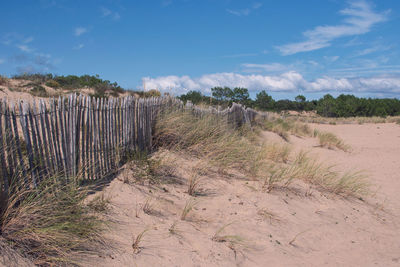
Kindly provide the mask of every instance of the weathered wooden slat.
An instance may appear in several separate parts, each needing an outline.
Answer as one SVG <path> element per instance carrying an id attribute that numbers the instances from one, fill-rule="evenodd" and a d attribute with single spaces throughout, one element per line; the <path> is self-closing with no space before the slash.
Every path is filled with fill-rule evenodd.
<path id="1" fill-rule="evenodd" d="M 86 153 L 87 135 L 87 130 L 88 132 L 87 125 L 88 127 L 87 120 L 87 110 L 88 112 L 87 105 L 87 97 L 83 95 L 82 100 L 82 108 L 81 129 L 81 166 L 82 178 L 84 179 L 88 179 L 88 169 Z"/>
<path id="2" fill-rule="evenodd" d="M 42 116 L 42 120 L 44 120 L 44 127 L 46 134 L 47 139 L 46 140 L 47 145 L 49 149 L 50 157 L 49 159 L 51 167 L 50 166 L 51 172 L 53 174 L 57 172 L 57 162 L 54 144 L 53 140 L 54 131 L 51 127 L 50 121 L 49 118 L 49 113 L 47 109 L 46 105 L 44 101 L 41 101 Z"/>
<path id="3" fill-rule="evenodd" d="M 53 136 L 54 140 L 53 140 L 57 158 L 57 169 L 59 173 L 65 173 L 65 167 L 62 155 L 62 151 L 61 144 L 59 138 L 60 138 L 59 125 L 59 116 L 57 108 L 55 99 L 53 97 L 51 104 L 51 114 L 50 118 L 53 130 Z"/>
<path id="4" fill-rule="evenodd" d="M 15 149 L 18 157 L 18 167 L 16 171 L 23 174 L 22 175 L 22 176 L 24 180 L 24 184 L 28 187 L 28 177 L 26 172 L 25 163 L 22 155 L 20 138 L 19 135 L 17 122 L 16 115 L 16 108 L 13 102 L 11 105 L 11 116 L 13 128 L 13 132 L 14 136 L 13 137 L 15 145 Z M 23 111 L 19 112 L 22 113 L 22 112 Z"/>
<path id="5" fill-rule="evenodd" d="M 69 164 L 69 158 L 68 154 L 69 150 L 67 145 L 68 143 L 68 138 L 66 134 L 66 121 L 65 102 L 65 98 L 63 97 L 59 97 L 58 102 L 58 108 L 60 131 L 60 140 L 62 152 L 63 165 L 64 169 L 64 174 L 68 177 L 70 168 Z"/>
<path id="6" fill-rule="evenodd" d="M 33 186 L 36 187 L 37 186 L 38 178 L 35 164 L 34 160 L 34 156 L 32 146 L 30 135 L 29 127 L 28 110 L 28 105 L 25 103 L 21 103 L 20 101 L 20 110 L 22 111 L 22 115 L 20 117 L 21 126 L 23 133 L 28 156 L 29 168 L 30 174 L 31 172 L 32 182 Z"/>
<path id="7" fill-rule="evenodd" d="M 121 133 L 122 129 L 121 124 L 122 123 L 121 118 L 121 100 L 119 97 L 117 100 L 117 111 L 116 109 L 117 115 L 117 125 L 118 123 L 117 130 L 117 136 L 118 152 L 121 153 Z M 119 158 L 121 158 L 120 156 Z"/>
<path id="8" fill-rule="evenodd" d="M 122 145 L 123 146 L 125 151 L 126 151 L 127 138 L 126 134 L 127 124 L 127 99 L 125 98 L 123 99 L 122 110 Z"/>
<path id="9" fill-rule="evenodd" d="M 81 148 L 81 136 L 82 106 L 82 95 L 79 95 L 76 102 L 76 109 L 75 107 L 76 112 L 76 116 L 75 129 L 76 127 L 75 134 L 75 151 L 76 157 L 75 155 L 76 163 L 76 173 L 79 175 L 83 175 L 83 169 L 84 169 L 81 163 L 82 159 L 81 152 L 80 154 Z"/>
<path id="10" fill-rule="evenodd" d="M 108 147 L 107 152 L 109 160 L 109 166 L 110 170 L 113 169 L 113 160 L 112 145 L 111 141 L 112 137 L 111 122 L 111 106 L 112 98 L 109 98 L 107 102 L 106 124 L 107 128 L 107 141 Z"/>
<path id="11" fill-rule="evenodd" d="M 52 165 L 51 160 L 52 156 L 49 151 L 49 146 L 51 143 L 47 138 L 46 132 L 45 119 L 44 117 L 45 109 L 42 105 L 43 100 L 39 100 L 39 113 L 35 115 L 35 120 L 39 120 L 40 122 L 40 126 L 41 132 L 42 133 L 37 134 L 40 136 L 40 134 L 43 135 L 39 138 L 38 139 L 40 144 L 41 140 L 43 145 L 38 148 L 44 153 L 42 153 L 43 157 L 43 163 L 46 164 L 46 173 L 51 173 L 53 168 Z"/>
<path id="12" fill-rule="evenodd" d="M 101 177 L 103 166 L 101 158 L 101 152 L 100 135 L 101 137 L 100 128 L 100 99 L 93 99 L 94 103 L 93 104 L 92 120 L 93 124 L 93 133 L 92 137 L 94 140 L 94 144 L 93 146 L 94 150 L 92 149 L 91 153 L 93 153 L 95 167 L 95 173 L 96 179 Z"/>
<path id="13" fill-rule="evenodd" d="M 39 118 L 40 114 L 38 112 L 36 102 L 34 101 L 31 107 L 32 108 L 30 114 L 29 112 L 30 119 L 32 126 L 32 136 L 34 147 L 34 151 L 36 151 L 37 165 L 37 169 L 38 169 L 40 173 L 39 177 L 42 179 L 44 175 L 47 175 L 47 166 L 45 160 L 44 152 L 39 124 Z"/>
<path id="14" fill-rule="evenodd" d="M 34 168 L 37 172 L 39 181 L 42 179 L 43 175 L 43 170 L 42 161 L 43 157 L 40 156 L 41 152 L 39 148 L 38 137 L 37 139 L 38 133 L 37 125 L 34 121 L 34 116 L 33 112 L 35 112 L 35 102 L 32 107 L 28 102 L 28 117 L 29 121 L 27 125 L 31 126 L 27 128 L 31 131 L 32 145 L 34 157 L 34 164 L 35 164 Z"/>
<path id="15" fill-rule="evenodd" d="M 70 118 L 69 125 L 70 143 L 71 163 L 71 170 L 72 172 L 71 174 L 74 178 L 76 175 L 76 153 L 75 148 L 76 150 L 75 143 L 76 134 L 75 136 L 76 128 L 76 122 L 75 124 L 76 116 L 76 100 L 76 94 L 72 94 L 70 98 L 69 104 L 70 110 L 69 109 L 70 115 L 69 113 Z"/>
<path id="16" fill-rule="evenodd" d="M 132 132 L 132 139 L 133 149 L 135 152 L 138 148 L 137 141 L 137 99 L 135 98 L 133 98 L 132 103 L 133 106 L 132 111 L 132 119 L 131 124 L 133 129 Z"/>
<path id="17" fill-rule="evenodd" d="M 8 195 L 9 188 L 9 184 L 7 168 L 5 157 L 6 144 L 4 142 L 3 125 L 2 121 L 4 112 L 3 113 L 4 108 L 3 105 L 4 103 L 0 101 L 0 113 L 1 111 L 0 118 L 0 162 L 2 170 L 1 169 L 2 177 L 2 178 L 4 190 Z M 1 192 L 1 188 L 0 186 L 0 190 Z"/>
<path id="18" fill-rule="evenodd" d="M 109 108 L 110 118 L 110 127 L 109 125 L 110 131 L 110 143 L 111 153 L 110 151 L 111 157 L 111 166 L 113 170 L 114 170 L 116 166 L 115 161 L 115 149 L 114 134 L 115 130 L 114 119 L 114 99 L 112 98 L 110 98 Z"/>
<path id="19" fill-rule="evenodd" d="M 103 153 L 104 151 L 103 133 L 102 128 L 102 121 L 103 123 L 102 116 L 102 112 L 103 114 L 102 107 L 102 100 L 100 97 L 97 101 L 97 115 L 96 113 L 97 119 L 97 123 L 98 140 L 97 138 L 98 144 L 98 149 L 97 153 L 99 165 L 99 177 L 105 173 L 105 169 L 106 169 L 105 165 L 105 161 Z"/>
<path id="20" fill-rule="evenodd" d="M 117 137 L 118 133 L 117 135 L 118 126 L 117 115 L 118 106 L 117 108 L 118 102 L 118 98 L 114 98 L 116 99 L 113 99 L 113 110 L 112 114 L 113 118 L 113 127 L 112 125 L 113 133 L 113 145 L 114 157 L 115 167 L 118 167 L 118 161 L 117 163 L 118 157 L 117 153 L 118 153 Z"/>
<path id="21" fill-rule="evenodd" d="M 7 156 L 9 179 L 10 185 L 11 183 L 11 179 L 13 178 L 16 171 L 17 166 L 16 155 L 15 144 L 13 136 L 12 137 L 11 118 L 8 104 L 7 103 L 5 98 L 3 101 L 4 115 L 5 137 Z"/>
<path id="22" fill-rule="evenodd" d="M 130 116 L 131 116 L 130 110 L 131 108 L 131 101 L 132 101 L 130 97 L 127 98 L 126 107 L 126 127 L 125 132 L 126 138 L 126 142 L 125 147 L 126 145 L 126 150 L 129 151 L 130 149 L 129 129 L 129 124 L 131 120 Z"/>

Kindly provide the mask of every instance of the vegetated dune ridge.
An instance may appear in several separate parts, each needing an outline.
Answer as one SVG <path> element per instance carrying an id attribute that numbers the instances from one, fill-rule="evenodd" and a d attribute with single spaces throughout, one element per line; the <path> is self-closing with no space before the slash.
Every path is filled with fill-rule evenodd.
<path id="1" fill-rule="evenodd" d="M 261 191 L 261 183 L 245 177 L 228 177 L 208 173 L 206 169 L 200 173 L 200 193 L 196 198 L 197 203 L 182 221 L 182 211 L 191 198 L 187 193 L 187 184 L 193 169 L 199 166 L 198 160 L 169 152 L 161 152 L 175 167 L 170 183 L 151 185 L 137 178 L 139 171 L 127 165 L 120 175 L 109 184 L 100 194 L 110 201 L 109 217 L 112 221 L 106 234 L 107 244 L 111 247 L 101 256 L 82 258 L 83 265 L 91 266 L 283 266 L 399 266 L 400 262 L 400 181 L 400 126 L 392 123 L 382 124 L 344 125 L 312 125 L 318 130 L 334 132 L 352 147 L 351 153 L 319 147 L 316 138 L 298 138 L 290 135 L 290 142 L 294 151 L 304 150 L 327 164 L 337 164 L 339 170 L 364 170 L 369 176 L 370 182 L 375 185 L 376 193 L 364 199 L 346 199 L 340 196 L 322 192 L 298 180 L 287 189 L 276 189 L 268 193 Z M 262 132 L 263 138 L 283 143 L 280 137 L 270 132 Z"/>

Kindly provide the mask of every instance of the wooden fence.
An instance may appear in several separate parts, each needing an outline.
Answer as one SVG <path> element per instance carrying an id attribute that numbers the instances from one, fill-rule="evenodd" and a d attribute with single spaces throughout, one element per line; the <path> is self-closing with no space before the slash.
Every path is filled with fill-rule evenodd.
<path id="1" fill-rule="evenodd" d="M 149 98 L 135 98 L 130 96 L 123 98 L 94 98 L 87 96 L 73 94 L 66 98 L 50 99 L 48 105 L 42 100 L 37 103 L 20 102 L 15 105 L 4 100 L 0 104 L 0 193 L 7 195 L 10 187 L 17 183 L 35 187 L 45 177 L 49 175 L 58 175 L 66 178 L 79 176 L 81 179 L 92 180 L 103 178 L 119 167 L 128 153 L 135 151 L 150 151 L 152 147 L 152 132 L 157 115 L 161 110 L 170 107 L 185 110 L 189 110 L 196 115 L 213 114 L 220 116 L 226 116 L 228 124 L 237 127 L 246 124 L 251 125 L 257 112 L 234 103 L 230 108 L 223 110 L 213 108 L 203 109 L 193 105 L 189 102 L 185 105 L 178 99 L 169 97 Z M 19 179 L 24 179 L 23 184 Z"/>

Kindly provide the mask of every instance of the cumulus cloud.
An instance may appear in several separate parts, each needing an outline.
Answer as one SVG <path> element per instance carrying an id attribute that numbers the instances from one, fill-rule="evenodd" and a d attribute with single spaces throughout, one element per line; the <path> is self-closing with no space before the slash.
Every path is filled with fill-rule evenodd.
<path id="1" fill-rule="evenodd" d="M 75 36 L 79 36 L 87 32 L 87 28 L 81 27 L 77 27 L 76 29 L 75 27 L 74 34 Z"/>
<path id="2" fill-rule="evenodd" d="M 241 65 L 244 67 L 250 69 L 261 69 L 268 72 L 278 72 L 287 71 L 289 67 L 288 65 L 284 65 L 280 63 L 261 64 L 258 64 L 246 63 Z"/>
<path id="3" fill-rule="evenodd" d="M 74 50 L 79 50 L 83 48 L 84 48 L 85 45 L 83 44 L 79 44 L 73 47 Z"/>
<path id="4" fill-rule="evenodd" d="M 338 56 L 324 56 L 323 58 L 327 61 L 332 63 L 337 61 L 340 57 Z"/>
<path id="5" fill-rule="evenodd" d="M 17 49 L 18 47 L 21 51 L 29 53 L 33 51 L 33 49 L 26 45 L 17 45 Z"/>
<path id="6" fill-rule="evenodd" d="M 254 10 L 258 9 L 262 7 L 262 3 L 256 2 L 251 5 L 251 7 L 237 10 L 227 9 L 226 11 L 231 14 L 237 16 L 247 16 Z"/>
<path id="7" fill-rule="evenodd" d="M 113 19 L 114 20 L 119 20 L 120 18 L 120 14 L 117 12 L 115 12 L 107 8 L 103 7 L 101 7 L 102 16 L 105 17 L 109 17 Z"/>
<path id="8" fill-rule="evenodd" d="M 235 73 L 221 73 L 209 74 L 194 78 L 187 76 L 165 76 L 153 78 L 149 77 L 142 78 L 148 89 L 157 89 L 163 91 L 171 92 L 177 95 L 185 93 L 191 90 L 197 90 L 206 93 L 210 93 L 210 88 L 218 86 L 239 87 L 244 87 L 254 92 L 264 90 L 275 92 L 296 92 L 300 90 L 308 92 L 348 92 L 350 93 L 365 92 L 389 94 L 400 93 L 400 77 L 381 77 L 359 78 L 336 78 L 324 76 L 311 81 L 306 80 L 300 73 L 294 71 L 290 71 L 279 75 L 255 75 L 257 74 L 246 75 Z"/>
<path id="9" fill-rule="evenodd" d="M 340 11 L 340 13 L 346 17 L 341 24 L 330 26 L 318 26 L 311 30 L 302 33 L 306 39 L 305 41 L 295 43 L 291 43 L 277 47 L 283 55 L 288 55 L 315 50 L 330 46 L 332 41 L 339 38 L 349 36 L 355 36 L 364 34 L 370 31 L 372 27 L 378 23 L 385 21 L 389 12 L 389 11 L 379 13 L 374 11 L 369 3 L 363 0 L 359 1 L 351 2 L 349 7 Z"/>

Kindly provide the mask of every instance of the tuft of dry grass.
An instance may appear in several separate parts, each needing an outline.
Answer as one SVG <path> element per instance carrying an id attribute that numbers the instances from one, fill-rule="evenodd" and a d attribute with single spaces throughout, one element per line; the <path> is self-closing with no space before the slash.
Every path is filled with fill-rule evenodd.
<path id="1" fill-rule="evenodd" d="M 8 200 L 2 202 L 0 218 L 0 235 L 8 243 L 11 248 L 21 252 L 23 256 L 28 258 L 38 265 L 55 265 L 71 263 L 77 254 L 91 252 L 95 252 L 102 243 L 101 231 L 104 223 L 99 213 L 106 209 L 106 202 L 101 199 L 95 199 L 89 204 L 84 203 L 89 189 L 79 186 L 73 178 L 69 183 L 58 177 L 48 177 L 43 179 L 38 187 L 34 188 L 14 185 L 13 191 Z"/>
<path id="2" fill-rule="evenodd" d="M 348 145 L 344 143 L 344 141 L 332 133 L 326 132 L 319 132 L 318 130 L 314 130 L 314 136 L 317 136 L 319 140 L 319 143 L 321 147 L 326 147 L 330 149 L 338 148 L 339 149 L 345 151 L 345 152 L 350 151 L 351 147 Z"/>
<path id="3" fill-rule="evenodd" d="M 266 159 L 266 149 L 254 141 L 255 138 L 254 133 L 246 129 L 235 130 L 228 128 L 225 120 L 213 115 L 208 115 L 201 117 L 197 117 L 188 112 L 174 111 L 162 113 L 156 125 L 154 145 L 170 149 L 174 151 L 183 152 L 199 158 L 206 159 L 208 167 L 215 167 L 222 173 L 226 170 L 231 169 L 235 169 L 247 174 L 254 174 L 254 166 Z"/>
<path id="4" fill-rule="evenodd" d="M 143 238 L 144 234 L 150 230 L 151 229 L 145 229 L 136 236 L 136 239 L 133 235 L 133 241 L 132 245 L 133 253 L 137 254 L 141 251 L 142 247 L 140 247 L 140 244 Z"/>
<path id="5" fill-rule="evenodd" d="M 179 153 L 189 154 L 194 157 L 201 158 L 209 168 L 216 167 L 222 174 L 226 170 L 234 170 L 254 179 L 261 181 L 263 190 L 269 192 L 278 187 L 288 188 L 296 178 L 302 180 L 318 188 L 337 194 L 355 196 L 367 193 L 369 185 L 363 177 L 358 173 L 353 172 L 343 175 L 333 170 L 333 166 L 327 166 L 310 158 L 304 153 L 300 153 L 291 161 L 290 146 L 267 143 L 261 143 L 254 133 L 245 129 L 234 130 L 229 128 L 224 120 L 213 115 L 195 116 L 189 112 L 171 111 L 162 113 L 156 125 L 154 145 L 163 147 Z M 329 147 L 336 147 L 348 151 L 349 147 L 335 135 L 328 133 L 322 133 L 317 130 L 312 131 L 307 127 L 300 124 L 291 124 L 279 119 L 273 119 L 283 129 L 308 135 L 313 135 L 321 139 L 321 145 Z M 195 195 L 198 179 L 195 175 L 189 180 L 188 191 L 189 195 Z"/>
<path id="6" fill-rule="evenodd" d="M 258 210 L 257 215 L 261 216 L 262 218 L 270 220 L 269 221 L 271 225 L 273 221 L 280 221 L 279 217 L 273 212 L 272 212 L 265 208 Z"/>
<path id="7" fill-rule="evenodd" d="M 0 75 L 0 85 L 7 85 L 8 83 L 8 78 L 4 76 Z"/>
<path id="8" fill-rule="evenodd" d="M 289 134 L 294 135 L 299 137 L 310 136 L 311 136 L 312 132 L 310 127 L 306 124 L 300 122 L 294 121 L 296 120 L 285 118 L 287 119 L 277 118 L 273 118 L 269 119 L 259 123 L 262 129 L 269 131 L 271 131 L 277 134 L 282 137 L 285 141 L 289 141 Z"/>
<path id="9" fill-rule="evenodd" d="M 234 223 L 228 223 L 219 228 L 213 236 L 212 236 L 211 240 L 217 242 L 226 242 L 230 243 L 230 245 L 238 244 L 239 245 L 244 245 L 244 240 L 241 236 L 237 235 L 222 235 L 221 233 L 229 226 L 233 224 Z"/>
<path id="10" fill-rule="evenodd" d="M 202 179 L 201 179 L 197 173 L 195 173 L 191 175 L 188 182 L 188 194 L 191 196 L 196 196 L 198 192 L 198 188 Z"/>
<path id="11" fill-rule="evenodd" d="M 153 198 L 152 197 L 148 197 L 143 205 L 142 209 L 145 214 L 152 215 L 155 213 Z"/>
<path id="12" fill-rule="evenodd" d="M 180 219 L 182 220 L 186 220 L 187 216 L 198 203 L 198 202 L 195 198 L 192 198 L 188 199 L 185 205 L 183 210 L 182 211 Z"/>
<path id="13" fill-rule="evenodd" d="M 265 155 L 266 153 L 267 158 L 275 162 L 280 162 L 287 163 L 289 160 L 290 155 L 291 151 L 291 147 L 289 145 L 285 144 L 283 145 L 275 143 L 270 143 L 272 144 L 265 144 L 264 147 L 265 151 L 266 149 Z"/>
<path id="14" fill-rule="evenodd" d="M 297 156 L 293 164 L 295 170 L 292 175 L 296 178 L 317 186 L 320 188 L 332 193 L 347 196 L 353 196 L 357 197 L 370 194 L 370 185 L 367 180 L 367 176 L 361 171 L 349 171 L 342 174 L 333 170 L 333 166 L 328 166 L 311 158 L 304 152 L 300 152 Z"/>
<path id="15" fill-rule="evenodd" d="M 106 212 L 109 210 L 110 198 L 111 197 L 106 197 L 103 192 L 101 193 L 100 193 L 91 200 L 87 205 L 89 207 L 95 211 L 98 212 Z"/>

